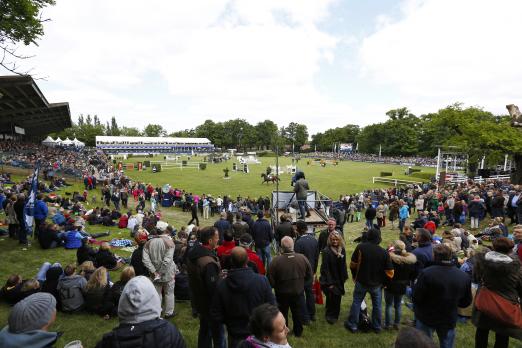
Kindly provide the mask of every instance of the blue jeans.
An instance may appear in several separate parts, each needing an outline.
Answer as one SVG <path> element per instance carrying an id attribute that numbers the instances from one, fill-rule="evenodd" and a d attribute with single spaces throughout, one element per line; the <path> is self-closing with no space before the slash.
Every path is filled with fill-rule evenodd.
<path id="1" fill-rule="evenodd" d="M 373 219 L 366 219 L 366 225 L 368 228 L 369 229 L 373 228 Z"/>
<path id="2" fill-rule="evenodd" d="M 36 279 L 41 283 L 43 283 L 46 279 L 46 274 L 48 270 L 52 267 L 53 268 L 57 267 L 62 268 L 61 264 L 59 263 L 55 263 L 52 265 L 48 262 L 44 262 L 37 274 Z"/>
<path id="3" fill-rule="evenodd" d="M 271 249 L 270 244 L 264 247 L 257 247 L 256 245 L 256 253 L 265 265 L 265 268 L 267 268 L 271 261 Z"/>
<path id="4" fill-rule="evenodd" d="M 402 234 L 403 230 L 403 229 L 405 225 L 407 219 L 406 218 L 402 219 L 403 218 L 399 219 L 399 229 Z"/>
<path id="5" fill-rule="evenodd" d="M 353 294 L 353 300 L 349 316 L 346 322 L 345 321 L 345 326 L 349 326 L 353 330 L 357 330 L 358 326 L 361 304 L 364 299 L 366 294 L 369 293 L 371 297 L 372 303 L 372 316 L 371 320 L 373 329 L 377 331 L 381 331 L 381 324 L 382 316 L 381 312 L 382 308 L 382 290 L 381 286 L 370 288 L 371 287 L 366 287 L 360 283 L 356 282 Z"/>
<path id="6" fill-rule="evenodd" d="M 385 289 L 384 291 L 385 301 L 385 326 L 391 326 L 392 306 L 395 310 L 394 324 L 400 325 L 402 311 L 401 310 L 401 303 L 403 295 L 397 295 L 393 294 Z"/>
<path id="7" fill-rule="evenodd" d="M 423 332 L 428 336 L 432 338 L 433 331 L 436 331 L 439 339 L 440 348 L 454 348 L 454 342 L 456 334 L 455 328 L 449 329 L 439 329 L 428 326 L 423 323 L 418 319 L 416 321 L 416 328 Z"/>
<path id="8" fill-rule="evenodd" d="M 300 213 L 301 215 L 300 219 L 303 219 L 304 221 L 306 214 L 306 200 L 298 200 L 298 204 Z"/>

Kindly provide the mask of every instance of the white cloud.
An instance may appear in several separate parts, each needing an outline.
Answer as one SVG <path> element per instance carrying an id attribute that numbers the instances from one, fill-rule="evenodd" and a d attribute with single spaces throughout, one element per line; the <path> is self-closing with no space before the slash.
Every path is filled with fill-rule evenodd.
<path id="1" fill-rule="evenodd" d="M 193 127 L 210 116 L 227 117 L 244 117 L 253 123 L 269 117 L 282 125 L 292 121 L 306 122 L 313 129 L 324 129 L 334 125 L 351 110 L 348 106 L 335 104 L 319 92 L 314 83 L 321 62 L 333 62 L 333 52 L 338 42 L 335 37 L 320 30 L 318 24 L 329 16 L 330 5 L 335 0 L 262 0 L 154 1 L 145 3 L 125 0 L 81 0 L 75 1 L 58 1 L 56 6 L 47 9 L 45 14 L 53 20 L 45 25 L 45 35 L 35 52 L 37 56 L 28 63 L 43 75 L 49 76 L 49 83 L 41 83 L 46 94 L 52 96 L 51 101 L 70 101 L 73 117 L 80 113 L 98 114 L 107 118 L 115 114 L 121 123 L 142 127 L 149 122 L 161 123 L 170 130 Z M 127 95 L 146 87 L 144 83 L 151 74 L 164 80 L 173 99 L 183 102 L 185 108 L 172 107 L 167 99 L 155 99 L 153 91 L 147 91 L 148 99 Z M 319 115 L 330 124 L 316 122 Z M 145 118 L 154 115 L 155 119 Z"/>
<path id="2" fill-rule="evenodd" d="M 520 66 L 522 59 L 522 47 L 519 43 L 520 24 L 519 15 L 522 11 L 522 2 L 515 0 L 488 1 L 484 0 L 462 0 L 458 1 L 446 0 L 403 1 L 402 8 L 404 16 L 399 20 L 385 25 L 363 41 L 360 52 L 363 76 L 398 92 L 400 105 L 408 106 L 417 113 L 434 111 L 456 101 L 461 101 L 469 105 L 479 105 L 497 113 L 506 113 L 505 105 L 511 103 L 522 103 L 522 70 Z"/>

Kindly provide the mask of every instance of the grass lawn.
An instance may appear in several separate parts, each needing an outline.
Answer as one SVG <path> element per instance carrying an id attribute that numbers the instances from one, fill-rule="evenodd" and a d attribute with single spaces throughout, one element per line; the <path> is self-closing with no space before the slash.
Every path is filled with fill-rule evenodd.
<path id="1" fill-rule="evenodd" d="M 231 173 L 232 179 L 223 181 L 222 168 L 232 166 L 231 162 L 214 165 L 210 164 L 205 171 L 171 169 L 170 171 L 153 174 L 148 171 L 127 173 L 134 179 L 162 185 L 166 183 L 198 193 L 225 194 L 237 194 L 255 196 L 268 194 L 275 188 L 271 185 L 261 185 L 260 173 L 276 159 L 263 159 L 263 164 L 250 166 L 251 174 Z M 378 335 L 373 333 L 361 334 L 352 334 L 343 328 L 342 322 L 347 316 L 352 299 L 353 283 L 351 277 L 346 283 L 346 294 L 343 298 L 340 321 L 331 327 L 324 321 L 324 306 L 317 306 L 317 321 L 306 327 L 301 338 L 289 337 L 290 344 L 294 347 L 391 347 L 397 332 L 384 332 Z M 394 177 L 408 179 L 402 175 L 405 167 L 385 165 L 374 165 L 350 162 L 342 162 L 336 167 L 329 165 L 325 168 L 311 165 L 306 167 L 306 162 L 300 161 L 312 188 L 332 197 L 337 197 L 339 193 L 357 192 L 367 188 L 385 186 L 371 184 L 371 176 L 379 176 L 379 171 L 393 171 Z M 22 250 L 16 242 L 7 238 L 0 238 L 0 281 L 3 285 L 9 274 L 18 273 L 27 279 L 35 276 L 40 266 L 44 261 L 59 262 L 63 265 L 76 262 L 75 251 L 61 249 L 41 250 L 37 242 L 27 250 Z M 65 332 L 56 347 L 62 347 L 68 342 L 78 339 L 82 341 L 84 347 L 94 347 L 102 335 L 118 325 L 116 317 L 106 321 L 94 315 L 58 313 L 57 320 L 51 330 Z M 192 318 L 189 303 L 176 303 L 177 316 L 171 320 L 181 331 L 189 347 L 197 347 L 198 320 Z M 468 323 L 457 325 L 457 347 L 471 347 L 474 343 L 474 327 Z M 178 229 L 190 219 L 189 213 L 182 213 L 179 208 L 162 208 L 161 212 L 167 221 Z M 349 257 L 356 246 L 352 240 L 359 236 L 364 225 L 360 223 L 346 223 L 344 232 L 347 242 L 346 248 Z M 110 238 L 129 237 L 127 230 L 96 226 L 87 228 L 89 232 L 111 231 Z M 386 226 L 383 230 L 383 247 L 398 237 L 398 231 Z M 0 303 L 0 323 L 2 327 L 6 324 L 10 306 Z M 281 189 L 290 189 L 290 175 L 285 173 L 282 177 Z M 412 318 L 411 311 L 403 306 L 403 320 Z M 79 181 L 66 191 L 83 190 L 82 185 Z M 206 220 L 200 219 L 203 225 L 212 225 L 217 217 Z M 111 272 L 112 281 L 119 279 L 119 272 Z M 116 254 L 128 257 L 128 253 L 116 249 Z M 513 341 L 511 347 L 521 347 L 520 343 Z M 289 159 L 281 159 L 282 165 L 290 163 Z M 5 217 L 0 212 L 0 222 Z M 21 176 L 15 176 L 14 180 L 20 180 Z M 95 194 L 100 197 L 99 191 Z"/>

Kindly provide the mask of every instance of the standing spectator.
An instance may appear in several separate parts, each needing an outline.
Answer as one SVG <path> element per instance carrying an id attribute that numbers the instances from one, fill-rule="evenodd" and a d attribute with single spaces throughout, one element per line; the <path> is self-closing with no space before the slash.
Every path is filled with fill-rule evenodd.
<path id="1" fill-rule="evenodd" d="M 399 209 L 397 201 L 393 201 L 390 205 L 389 210 L 389 220 L 391 224 L 391 229 L 393 230 L 395 226 L 394 225 L 395 220 L 397 220 L 399 213 Z M 422 204 L 424 203 L 423 201 Z"/>
<path id="2" fill-rule="evenodd" d="M 60 334 L 54 332 L 48 332 L 49 328 L 54 322 L 56 318 L 56 300 L 50 293 L 36 293 L 20 301 L 12 308 L 7 321 L 7 326 L 3 328 L 0 334 L 0 347 L 7 348 L 29 347 L 32 348 L 42 348 L 54 346 Z"/>
<path id="3" fill-rule="evenodd" d="M 238 212 L 235 216 L 235 221 L 230 222 L 233 230 L 234 240 L 238 243 L 240 238 L 243 234 L 247 234 L 251 235 L 250 227 L 249 226 L 246 222 L 242 220 L 242 215 Z M 228 214 L 227 212 L 227 221 L 229 217 L 228 215 L 230 215 L 231 220 L 233 218 L 233 214 L 229 212 Z"/>
<path id="4" fill-rule="evenodd" d="M 232 268 L 228 272 L 226 278 L 218 284 L 211 308 L 210 313 L 213 321 L 226 323 L 228 335 L 228 347 L 235 348 L 240 341 L 244 339 L 251 333 L 248 327 L 248 321 L 254 308 L 264 303 L 275 304 L 275 300 L 269 283 L 266 277 L 255 273 L 247 266 L 248 260 L 248 256 L 246 250 L 241 247 L 236 247 L 231 251 L 230 259 Z"/>
<path id="5" fill-rule="evenodd" d="M 253 240 L 250 234 L 246 233 L 241 236 L 239 240 L 239 246 L 244 247 L 247 252 L 248 257 L 249 261 L 249 265 L 255 272 L 265 276 L 266 270 L 262 261 L 256 253 L 252 250 Z"/>
<path id="6" fill-rule="evenodd" d="M 210 204 L 209 199 L 205 196 L 204 196 L 202 201 L 203 215 L 203 219 L 207 220 L 208 218 L 209 220 L 210 208 Z"/>
<path id="7" fill-rule="evenodd" d="M 401 199 L 400 203 L 399 214 L 399 229 L 402 234 L 403 230 L 404 225 L 405 227 L 406 221 L 409 217 L 409 208 L 407 204 L 403 201 Z"/>
<path id="8" fill-rule="evenodd" d="M 7 216 L 8 229 L 9 235 L 12 239 L 16 239 L 18 236 L 18 231 L 20 227 L 20 225 L 15 210 L 16 196 L 12 195 L 9 199 L 4 210 Z"/>
<path id="9" fill-rule="evenodd" d="M 521 263 L 522 263 L 522 224 L 521 224 L 514 226 L 513 232 L 513 236 L 514 246 L 513 250 L 515 256 L 516 255 Z"/>
<path id="10" fill-rule="evenodd" d="M 37 198 L 35 202 L 34 209 L 34 219 L 35 225 L 34 234 L 34 238 L 37 239 L 40 231 L 40 225 L 44 222 L 47 217 L 48 213 L 48 209 L 47 204 L 43 201 L 43 197 L 44 197 L 42 193 L 39 193 L 36 198 Z"/>
<path id="11" fill-rule="evenodd" d="M 414 311 L 416 319 L 416 327 L 431 337 L 433 332 L 436 330 L 441 348 L 453 348 L 456 333 L 455 328 L 457 320 L 457 307 L 464 308 L 471 304 L 472 299 L 471 288 L 471 280 L 469 276 L 455 267 L 452 261 L 452 252 L 450 248 L 443 244 L 433 247 L 434 258 L 435 264 L 423 270 L 418 277 L 413 290 L 413 297 Z"/>
<path id="12" fill-rule="evenodd" d="M 377 212 L 375 208 L 370 204 L 367 208 L 365 212 L 366 224 L 366 225 L 368 228 L 369 229 L 373 228 L 373 221 L 376 217 Z"/>
<path id="13" fill-rule="evenodd" d="M 256 252 L 263 261 L 266 269 L 268 266 L 271 262 L 271 250 L 270 245 L 273 239 L 272 229 L 268 220 L 265 219 L 262 211 L 259 211 L 257 215 L 258 217 L 253 226 L 253 231 L 252 236 L 255 242 Z"/>
<path id="14" fill-rule="evenodd" d="M 131 256 L 131 260 L 130 264 L 134 269 L 136 276 L 140 276 L 141 275 L 149 277 L 149 272 L 143 263 L 143 253 L 144 247 L 148 239 L 148 233 L 143 229 L 139 229 L 135 236 L 135 240 L 138 246 L 133 252 Z"/>
<path id="15" fill-rule="evenodd" d="M 385 329 L 392 329 L 392 306 L 395 310 L 395 314 L 393 328 L 398 331 L 401 319 L 401 309 L 402 297 L 406 292 L 406 288 L 415 277 L 415 264 L 417 260 L 415 255 L 407 251 L 405 243 L 400 240 L 396 240 L 393 245 L 393 250 L 389 250 L 389 254 L 394 268 L 394 275 L 391 281 L 384 290 L 385 302 Z"/>
<path id="16" fill-rule="evenodd" d="M 303 221 L 299 220 L 296 224 L 297 228 L 297 232 L 299 236 L 295 243 L 295 252 L 305 255 L 311 266 L 313 274 L 316 274 L 318 265 L 319 251 L 317 245 L 318 244 L 313 231 L 308 231 L 307 224 Z M 304 284 L 304 293 L 305 299 L 303 309 L 304 322 L 305 324 L 310 321 L 315 321 L 315 297 L 312 290 L 313 284 L 313 279 L 312 279 Z"/>
<path id="17" fill-rule="evenodd" d="M 380 228 L 385 227 L 385 216 L 386 210 L 383 203 L 381 201 L 378 206 L 376 210 L 376 216 L 378 224 L 378 225 Z"/>
<path id="18" fill-rule="evenodd" d="M 318 238 L 318 243 L 317 248 L 318 246 L 318 251 L 316 252 L 320 253 L 327 245 L 328 238 L 331 233 L 335 231 L 340 232 L 336 227 L 336 220 L 333 218 L 329 218 L 327 221 L 327 229 L 321 231 Z"/>
<path id="19" fill-rule="evenodd" d="M 227 230 L 224 235 L 224 241 L 217 249 L 217 254 L 218 258 L 220 258 L 221 263 L 223 266 L 223 259 L 224 255 L 229 255 L 231 250 L 236 246 L 236 244 L 233 238 L 232 231 L 228 230 Z"/>
<path id="20" fill-rule="evenodd" d="M 390 258 L 386 250 L 379 246 L 381 239 L 381 235 L 380 230 L 373 228 L 367 232 L 367 241 L 358 245 L 354 251 L 351 258 L 350 268 L 355 284 L 353 295 L 353 300 L 348 318 L 343 325 L 352 332 L 356 332 L 358 329 L 360 309 L 366 293 L 370 293 L 372 301 L 372 328 L 377 333 L 381 331 L 382 286 L 393 278 L 394 272 Z"/>
<path id="21" fill-rule="evenodd" d="M 167 230 L 164 230 L 159 237 L 153 238 L 146 243 L 143 249 L 143 263 L 149 272 L 153 277 L 153 282 L 160 299 L 164 303 L 163 307 L 164 311 L 164 317 L 168 319 L 175 315 L 174 310 L 175 303 L 174 294 L 176 266 L 173 259 L 174 255 L 175 245 Z"/>
<path id="22" fill-rule="evenodd" d="M 119 301 L 118 314 L 120 325 L 112 331 L 104 335 L 102 339 L 96 346 L 96 348 L 143 347 L 162 347 L 185 348 L 186 346 L 182 336 L 174 325 L 168 321 L 160 318 L 161 312 L 161 301 L 154 287 L 149 279 L 142 276 L 137 276 L 128 281 L 124 288 Z"/>
<path id="23" fill-rule="evenodd" d="M 62 307 L 62 311 L 67 312 L 76 312 L 80 310 L 84 307 L 84 297 L 85 287 L 87 284 L 87 280 L 83 276 L 74 274 L 76 269 L 74 265 L 67 265 L 64 270 L 64 276 L 58 283 L 57 289 L 60 295 L 60 302 Z"/>
<path id="24" fill-rule="evenodd" d="M 280 246 L 281 239 L 286 236 L 289 236 L 293 238 L 295 237 L 294 230 L 292 223 L 292 218 L 290 214 L 285 213 L 280 215 L 280 223 L 277 225 L 275 233 L 275 238 L 278 246 Z"/>
<path id="25" fill-rule="evenodd" d="M 223 327 L 221 323 L 213 321 L 210 316 L 210 306 L 215 293 L 220 273 L 220 263 L 214 251 L 218 245 L 219 237 L 218 230 L 214 227 L 206 227 L 200 230 L 200 244 L 195 244 L 188 253 L 187 268 L 192 299 L 191 300 L 193 305 L 199 314 L 199 319 L 198 348 L 205 348 L 209 347 L 220 348 L 224 348 L 225 343 Z"/>
<path id="26" fill-rule="evenodd" d="M 291 237 L 283 237 L 281 244 L 283 254 L 276 256 L 270 265 L 268 272 L 268 278 L 271 284 L 274 289 L 278 305 L 286 320 L 288 316 L 289 307 L 292 313 L 293 323 L 293 330 L 296 337 L 300 337 L 303 330 L 303 321 L 300 305 L 300 299 L 304 290 L 304 284 L 312 280 L 313 277 L 311 265 L 305 256 L 294 252 L 294 243 Z"/>
<path id="27" fill-rule="evenodd" d="M 478 229 L 479 225 L 481 217 L 485 216 L 486 210 L 486 208 L 480 199 L 480 197 L 481 196 L 475 195 L 473 200 L 468 206 L 469 213 L 471 222 L 471 230 Z"/>
<path id="28" fill-rule="evenodd" d="M 495 193 L 494 197 L 491 203 L 491 212 L 492 218 L 500 217 L 504 218 L 504 205 L 505 199 L 502 193 L 500 190 L 496 192 Z"/>
<path id="29" fill-rule="evenodd" d="M 194 202 L 191 206 L 191 219 L 188 223 L 187 225 L 191 225 L 194 221 L 195 219 L 196 223 L 196 226 L 199 226 L 198 210 L 198 206 L 196 202 Z"/>
<path id="30" fill-rule="evenodd" d="M 348 274 L 346 262 L 346 253 L 343 240 L 340 234 L 336 230 L 328 236 L 327 246 L 322 252 L 322 257 L 320 281 L 322 290 L 325 294 L 326 299 L 325 312 L 325 319 L 330 324 L 334 324 L 338 319 L 340 312 L 340 306 L 342 297 L 345 293 L 344 284 L 348 278 Z"/>
<path id="31" fill-rule="evenodd" d="M 17 197 L 16 201 L 13 206 L 17 220 L 19 225 L 18 229 L 18 234 L 19 244 L 26 246 L 30 245 L 27 239 L 27 227 L 24 216 L 25 199 L 25 195 L 21 192 Z"/>
<path id="32" fill-rule="evenodd" d="M 225 232 L 232 229 L 231 225 L 227 219 L 227 213 L 221 210 L 220 215 L 220 219 L 215 222 L 214 225 L 218 230 L 219 236 L 219 242 L 222 243 L 224 236 Z"/>
<path id="33" fill-rule="evenodd" d="M 476 259 L 475 266 L 473 270 L 473 277 L 477 283 L 480 283 L 479 293 L 484 290 L 491 291 L 514 304 L 521 305 L 520 300 L 522 297 L 522 269 L 519 260 L 511 258 L 509 255 L 513 248 L 514 242 L 504 237 L 493 240 L 493 250 L 486 253 L 477 254 Z M 509 347 L 509 336 L 522 341 L 522 328 L 515 328 L 514 325 L 507 325 L 506 322 L 501 322 L 487 315 L 479 310 L 475 307 L 472 313 L 472 323 L 476 326 L 475 343 L 475 348 L 488 348 L 488 341 L 489 331 L 495 331 L 495 341 L 494 348 Z M 506 321 L 513 320 L 517 318 L 505 318 Z"/>
<path id="34" fill-rule="evenodd" d="M 433 260 L 433 247 L 431 241 L 431 235 L 429 231 L 425 229 L 420 228 L 415 231 L 414 239 L 419 245 L 411 252 L 417 257 L 416 269 L 417 273 L 426 267 L 430 265 Z"/>
<path id="35" fill-rule="evenodd" d="M 307 205 L 306 201 L 309 188 L 309 184 L 308 183 L 303 172 L 298 171 L 295 176 L 296 177 L 296 181 L 294 185 L 294 190 L 299 207 L 300 217 L 297 218 L 304 220 L 306 215 L 307 218 L 311 215 L 307 211 Z"/>

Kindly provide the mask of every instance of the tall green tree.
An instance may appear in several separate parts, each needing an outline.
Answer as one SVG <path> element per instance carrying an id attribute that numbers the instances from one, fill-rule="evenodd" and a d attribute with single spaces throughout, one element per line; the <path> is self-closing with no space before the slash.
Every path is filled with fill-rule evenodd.
<path id="1" fill-rule="evenodd" d="M 111 135 L 115 136 L 119 136 L 120 134 L 120 130 L 117 123 L 115 116 L 112 116 L 111 120 L 110 131 Z"/>
<path id="2" fill-rule="evenodd" d="M 162 137 L 167 135 L 167 133 L 165 129 L 161 125 L 157 124 L 148 124 L 144 129 L 143 134 L 148 137 Z"/>
<path id="3" fill-rule="evenodd" d="M 55 5 L 55 0 L 2 0 L 0 3 L 0 44 L 1 56 L 0 65 L 9 71 L 19 74 L 25 74 L 28 72 L 21 72 L 18 68 L 18 60 L 30 57 L 19 55 L 17 52 L 18 45 L 22 44 L 26 46 L 32 44 L 37 45 L 37 40 L 44 34 L 43 23 L 48 19 L 43 19 L 41 15 L 42 9 L 49 5 Z"/>
<path id="4" fill-rule="evenodd" d="M 140 136 L 142 135 L 139 129 L 135 127 L 128 127 L 122 126 L 124 127 L 119 128 L 119 132 L 121 136 L 130 136 L 128 137 L 135 136 Z"/>
<path id="5" fill-rule="evenodd" d="M 274 149 L 277 142 L 278 136 L 278 126 L 273 121 L 269 120 L 264 120 L 264 121 L 257 123 L 255 127 L 256 137 L 256 145 L 261 148 Z"/>

